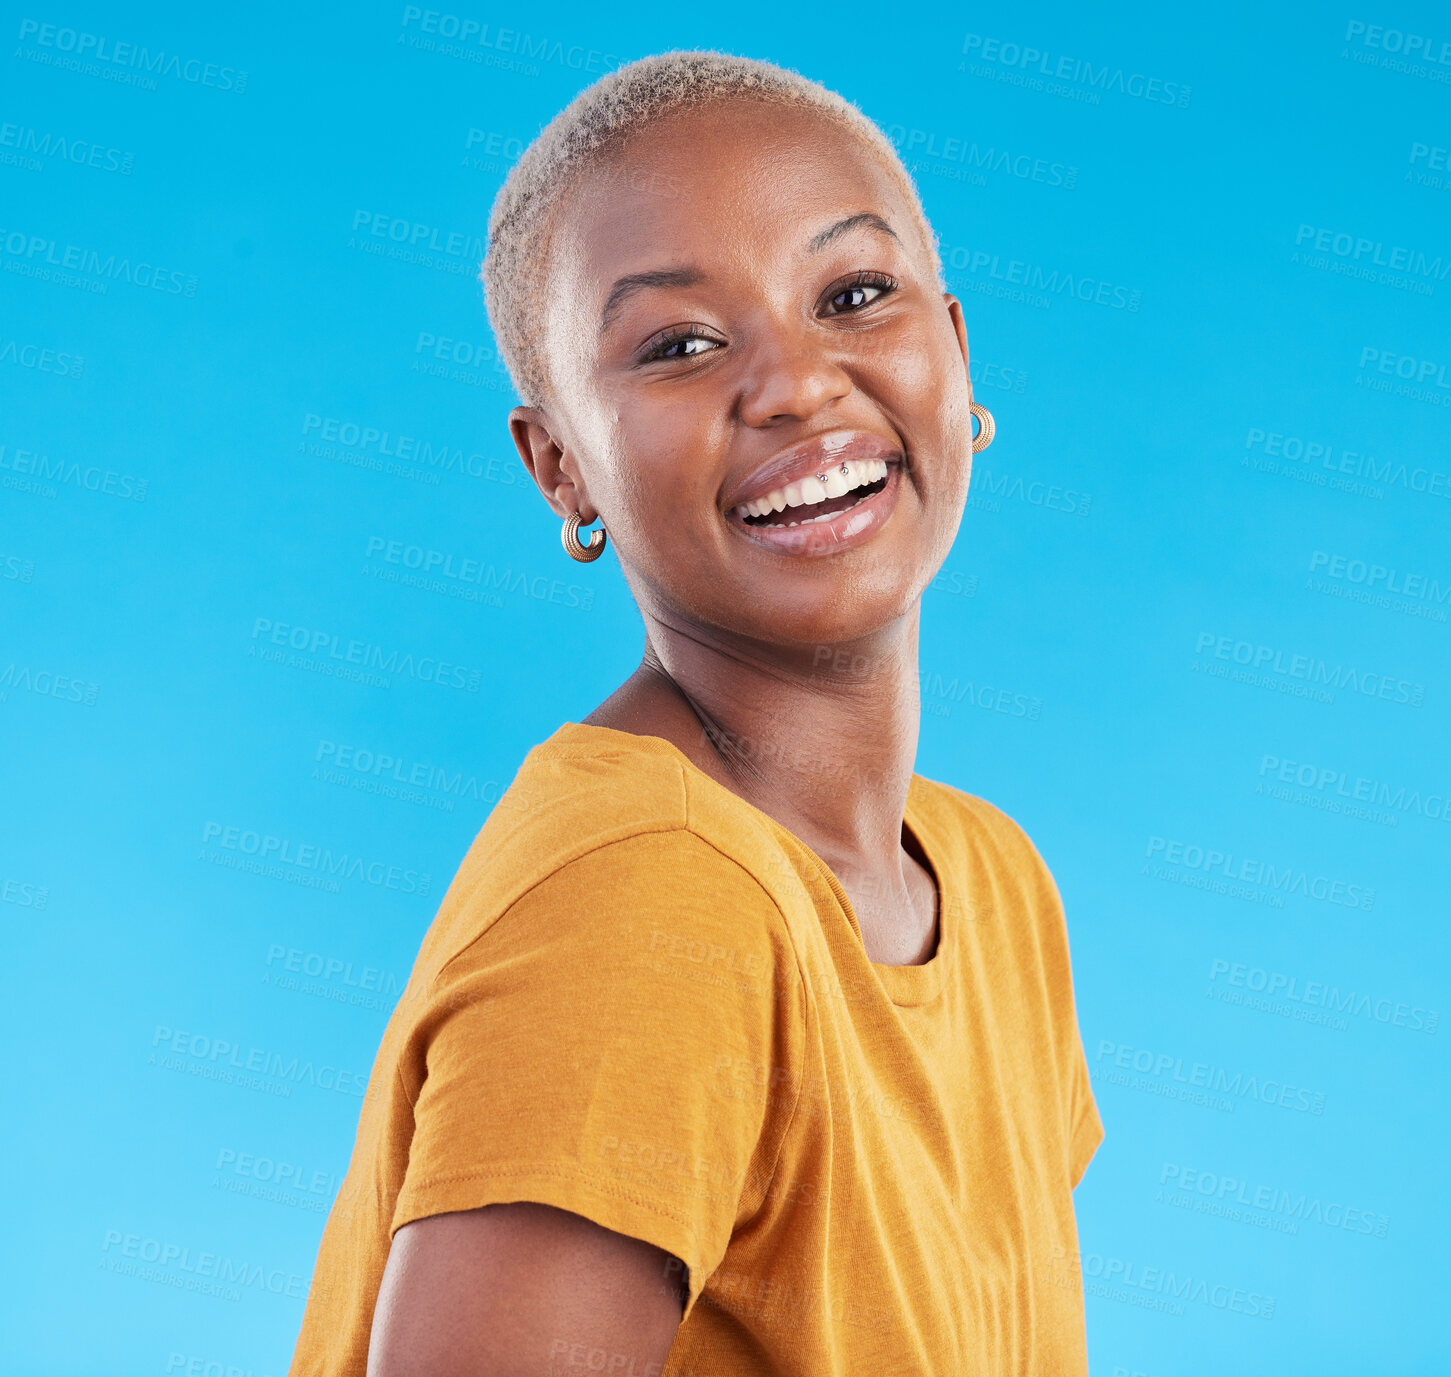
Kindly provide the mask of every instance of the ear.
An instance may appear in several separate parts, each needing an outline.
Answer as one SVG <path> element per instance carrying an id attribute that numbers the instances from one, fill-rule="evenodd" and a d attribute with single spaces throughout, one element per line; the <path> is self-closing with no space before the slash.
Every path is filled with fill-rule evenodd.
<path id="1" fill-rule="evenodd" d="M 590 525 L 598 516 L 580 486 L 574 462 L 555 435 L 548 413 L 537 407 L 520 406 L 512 409 L 509 416 L 510 433 L 522 461 L 552 510 L 561 518 L 578 511 L 583 524 Z"/>
<path id="2" fill-rule="evenodd" d="M 959 300 L 954 294 L 945 292 L 943 298 L 954 326 L 965 374 L 969 374 L 968 379 L 968 388 L 969 400 L 972 400 L 972 389 L 969 371 L 969 351 L 964 314 Z"/>

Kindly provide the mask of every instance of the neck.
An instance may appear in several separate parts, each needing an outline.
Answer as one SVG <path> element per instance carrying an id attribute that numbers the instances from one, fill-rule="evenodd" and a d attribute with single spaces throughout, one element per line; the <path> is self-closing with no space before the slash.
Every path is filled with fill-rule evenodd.
<path id="1" fill-rule="evenodd" d="M 917 750 L 920 710 L 918 671 L 919 608 L 863 640 L 794 648 L 745 643 L 647 618 L 647 645 L 642 663 L 628 681 L 585 721 L 669 739 L 702 770 L 792 831 L 839 874 L 881 873 L 884 866 L 900 875 L 903 815 Z"/>

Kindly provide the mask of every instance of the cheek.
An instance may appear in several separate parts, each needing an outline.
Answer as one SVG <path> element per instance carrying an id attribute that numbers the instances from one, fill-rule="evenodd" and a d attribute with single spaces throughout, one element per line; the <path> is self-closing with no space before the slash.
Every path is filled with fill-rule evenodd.
<path id="1" fill-rule="evenodd" d="M 956 412 L 966 413 L 967 399 L 965 370 L 954 334 L 936 328 L 934 323 L 924 322 L 903 331 L 894 342 L 894 347 L 883 354 L 879 373 L 890 388 L 894 405 L 911 417 L 923 437 L 934 432 L 947 434 L 956 423 Z"/>
<path id="2" fill-rule="evenodd" d="M 731 432 L 729 409 L 712 404 L 692 388 L 667 388 L 617 397 L 611 446 L 618 489 L 632 520 L 643 525 L 681 521 L 689 514 L 709 511 L 723 477 Z"/>
<path id="3" fill-rule="evenodd" d="M 950 333 L 945 347 L 937 353 L 930 365 L 935 393 L 939 428 L 947 440 L 948 446 L 960 449 L 964 465 L 970 465 L 972 420 L 970 411 L 971 389 L 965 364 L 954 333 Z"/>

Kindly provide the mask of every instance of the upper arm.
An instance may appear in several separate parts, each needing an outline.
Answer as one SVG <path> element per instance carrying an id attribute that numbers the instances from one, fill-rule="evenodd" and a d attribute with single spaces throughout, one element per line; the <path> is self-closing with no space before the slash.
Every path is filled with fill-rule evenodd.
<path id="1" fill-rule="evenodd" d="M 510 1203 L 426 1217 L 397 1229 L 375 1307 L 367 1377 L 540 1377 L 567 1369 L 582 1354 L 605 1352 L 607 1370 L 650 1371 L 650 1364 L 663 1365 L 682 1317 L 684 1268 L 672 1255 L 649 1243 L 611 1231 L 571 1212 L 536 1203 Z"/>
<path id="2" fill-rule="evenodd" d="M 403 1076 L 411 1101 L 406 1171 L 393 1206 L 392 1232 L 426 1219 L 517 1201 L 554 1207 L 681 1260 L 689 1274 L 686 1314 L 723 1258 L 733 1233 L 764 1201 L 802 1077 L 804 991 L 785 928 L 770 896 L 748 872 L 691 833 L 635 835 L 594 850 L 541 880 L 443 968 L 419 1009 Z M 783 1068 L 784 1089 L 772 1093 L 754 1073 L 761 1067 Z"/>

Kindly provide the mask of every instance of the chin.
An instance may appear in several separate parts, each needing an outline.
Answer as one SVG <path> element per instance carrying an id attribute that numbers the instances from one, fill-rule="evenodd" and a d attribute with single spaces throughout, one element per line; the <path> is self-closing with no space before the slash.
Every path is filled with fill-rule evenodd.
<path id="1" fill-rule="evenodd" d="M 866 640 L 898 622 L 916 609 L 930 576 L 899 587 L 886 587 L 866 570 L 859 577 L 815 587 L 790 587 L 791 580 L 783 577 L 768 588 L 743 587 L 725 615 L 709 617 L 711 621 L 740 636 L 779 647 L 796 646 L 825 668 L 822 649 Z M 739 615 L 746 606 L 752 610 L 749 619 Z M 836 673 L 851 673 L 837 665 Z M 900 564 L 893 570 L 900 575 Z"/>

